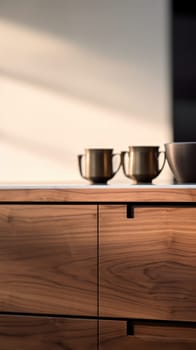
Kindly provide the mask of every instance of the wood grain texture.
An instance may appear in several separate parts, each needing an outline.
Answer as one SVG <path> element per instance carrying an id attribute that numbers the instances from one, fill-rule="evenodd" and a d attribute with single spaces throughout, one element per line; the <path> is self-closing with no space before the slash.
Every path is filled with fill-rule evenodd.
<path id="1" fill-rule="evenodd" d="M 163 335 L 163 330 L 158 333 L 158 329 L 149 331 L 150 330 L 146 331 L 145 336 L 141 334 L 137 334 L 133 336 L 127 336 L 126 331 L 126 321 L 115 321 L 101 320 L 99 323 L 100 334 L 99 341 L 100 343 L 99 350 L 164 350 L 195 350 L 196 346 L 196 333 L 194 333 L 188 329 L 180 329 L 176 330 L 171 334 L 172 330 L 167 336 Z M 166 333 L 168 332 L 168 329 L 165 329 Z M 145 331 L 143 326 L 144 333 Z"/>
<path id="2" fill-rule="evenodd" d="M 99 229 L 100 237 L 99 259 L 100 263 L 100 316 L 106 316 L 130 318 L 173 320 L 196 321 L 196 208 L 136 208 L 134 219 L 126 219 L 126 206 L 122 205 L 111 206 L 101 205 L 99 211 L 100 225 Z"/>
<path id="3" fill-rule="evenodd" d="M 3 350 L 77 350 L 97 350 L 97 320 L 77 319 L 64 319 L 40 317 L 0 316 L 0 349 Z"/>
<path id="4" fill-rule="evenodd" d="M 166 202 L 170 201 L 179 202 L 196 202 L 196 189 L 191 188 L 184 188 L 186 189 L 176 187 L 168 188 L 159 188 L 155 186 L 148 188 L 136 188 L 130 185 L 128 188 L 113 188 L 108 186 L 107 188 L 96 188 L 92 186 L 92 188 L 79 188 L 45 189 L 0 189 L 0 201 L 4 202 L 9 201 L 23 201 L 42 202 L 46 201 L 53 202 L 53 201 L 60 202 L 108 202 L 112 201 L 119 202 L 132 202 L 130 201 L 139 202 L 139 201 L 146 202 Z"/>
<path id="5" fill-rule="evenodd" d="M 82 315 L 97 316 L 97 205 L 89 205 L 85 206 L 77 205 L 2 205 L 0 207 L 0 311 L 56 314 L 73 315 Z"/>

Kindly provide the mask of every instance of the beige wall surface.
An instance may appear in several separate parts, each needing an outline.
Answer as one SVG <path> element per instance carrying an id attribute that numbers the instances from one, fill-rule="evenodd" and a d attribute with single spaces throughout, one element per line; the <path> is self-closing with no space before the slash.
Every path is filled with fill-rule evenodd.
<path id="1" fill-rule="evenodd" d="M 172 135 L 170 120 L 170 93 L 168 44 L 168 0 L 16 0 L 0 0 L 0 183 L 86 183 L 79 175 L 77 163 L 77 154 L 82 153 L 85 147 L 112 147 L 117 152 L 128 149 L 129 145 L 160 145 L 163 150 L 163 143 L 171 141 Z M 163 182 L 171 177 L 167 166 L 156 182 Z M 121 171 L 110 183 L 124 182 L 130 183 Z"/>

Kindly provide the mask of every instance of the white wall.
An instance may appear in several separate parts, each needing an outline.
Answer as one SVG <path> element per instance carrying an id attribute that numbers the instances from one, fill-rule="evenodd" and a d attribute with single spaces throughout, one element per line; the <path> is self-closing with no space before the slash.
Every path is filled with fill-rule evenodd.
<path id="1" fill-rule="evenodd" d="M 146 145 L 160 145 L 163 149 L 163 144 L 171 140 L 169 67 L 168 48 L 168 0 L 16 0 L 0 0 L 0 183 L 27 183 L 49 183 L 85 182 L 80 178 L 77 166 L 77 154 L 82 153 L 85 147 L 110 147 L 118 151 L 127 149 L 129 145 L 139 144 Z M 129 183 L 121 171 L 111 183 L 120 182 Z M 164 171 L 157 181 L 162 182 L 171 177 L 166 167 Z"/>

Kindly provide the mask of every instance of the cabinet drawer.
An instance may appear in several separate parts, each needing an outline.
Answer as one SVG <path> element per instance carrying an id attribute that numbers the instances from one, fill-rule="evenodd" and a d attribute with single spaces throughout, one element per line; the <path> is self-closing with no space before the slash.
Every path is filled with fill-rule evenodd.
<path id="1" fill-rule="evenodd" d="M 5 350 L 60 350 L 64 349 L 75 350 L 97 350 L 97 320 L 56 318 L 19 316 L 0 316 L 0 349 Z"/>
<path id="2" fill-rule="evenodd" d="M 196 328 L 186 327 L 177 327 L 156 325 L 136 324 L 134 326 L 134 335 L 127 335 L 127 323 L 124 321 L 115 321 L 101 320 L 99 324 L 100 335 L 99 340 L 99 350 L 120 350 L 118 349 L 128 350 L 195 350 L 196 346 Z"/>
<path id="3" fill-rule="evenodd" d="M 134 218 L 128 219 L 126 215 L 127 205 L 101 205 L 99 214 L 100 222 L 99 232 L 100 236 L 99 260 L 100 264 L 100 316 L 149 319 L 175 320 L 196 321 L 196 208 L 180 208 L 166 207 L 134 208 Z"/>
<path id="4" fill-rule="evenodd" d="M 0 311 L 11 312 L 45 313 L 49 314 L 82 315 L 96 316 L 97 310 L 97 238 L 97 210 L 95 205 L 0 205 L 0 279 L 1 283 L 0 290 Z"/>

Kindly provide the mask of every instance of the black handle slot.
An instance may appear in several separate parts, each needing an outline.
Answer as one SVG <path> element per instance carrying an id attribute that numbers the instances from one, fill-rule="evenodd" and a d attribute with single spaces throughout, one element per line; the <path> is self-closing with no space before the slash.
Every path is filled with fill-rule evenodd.
<path id="1" fill-rule="evenodd" d="M 128 219 L 133 219 L 135 216 L 134 209 L 137 208 L 178 208 L 192 208 L 196 207 L 196 202 L 155 202 L 134 202 L 130 203 L 127 203 L 127 208 L 126 215 Z"/>
<path id="2" fill-rule="evenodd" d="M 136 320 L 132 319 L 127 321 L 127 335 L 142 338 L 166 338 L 164 339 L 173 338 L 192 339 L 196 340 L 196 322 L 174 321 L 160 320 L 162 321 L 156 320 Z"/>

